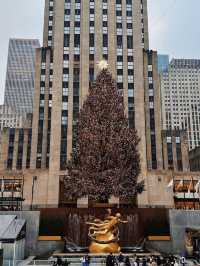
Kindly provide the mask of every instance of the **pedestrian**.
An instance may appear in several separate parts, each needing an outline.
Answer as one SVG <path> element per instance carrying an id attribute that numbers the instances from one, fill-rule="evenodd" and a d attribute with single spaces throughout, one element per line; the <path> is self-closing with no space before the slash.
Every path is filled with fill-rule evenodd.
<path id="1" fill-rule="evenodd" d="M 185 266 L 186 265 L 186 261 L 184 256 L 182 256 L 180 260 L 181 265 Z"/>
<path id="2" fill-rule="evenodd" d="M 85 257 L 85 266 L 89 266 L 90 264 L 90 256 L 87 254 Z"/>
<path id="3" fill-rule="evenodd" d="M 174 265 L 175 266 L 179 266 L 178 262 L 177 261 L 176 259 Z"/>
<path id="4" fill-rule="evenodd" d="M 70 264 L 70 263 L 66 258 L 63 263 L 63 266 L 69 266 Z"/>
<path id="5" fill-rule="evenodd" d="M 84 255 L 81 259 L 81 264 L 82 266 L 86 266 L 85 263 L 85 257 Z"/>
<path id="6" fill-rule="evenodd" d="M 57 257 L 56 265 L 58 266 L 62 266 L 63 264 L 63 262 L 61 258 L 59 257 Z"/>
<path id="7" fill-rule="evenodd" d="M 118 255 L 117 259 L 119 266 L 123 266 L 124 265 L 124 261 L 125 259 L 124 255 L 120 252 L 119 257 Z"/>
<path id="8" fill-rule="evenodd" d="M 131 266 L 130 260 L 128 256 L 126 256 L 125 261 L 124 265 L 125 263 L 125 266 Z"/>
<path id="9" fill-rule="evenodd" d="M 115 266 L 115 259 L 112 253 L 111 253 L 107 256 L 106 261 L 106 266 Z"/>
<path id="10" fill-rule="evenodd" d="M 145 258 L 143 258 L 142 262 L 142 266 L 147 266 L 147 262 Z"/>

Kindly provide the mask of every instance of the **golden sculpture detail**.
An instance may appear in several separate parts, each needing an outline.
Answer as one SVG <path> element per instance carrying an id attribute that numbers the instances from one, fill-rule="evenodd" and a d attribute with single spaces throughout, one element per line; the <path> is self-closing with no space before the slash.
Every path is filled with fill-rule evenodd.
<path id="1" fill-rule="evenodd" d="M 114 216 L 111 215 L 111 211 L 112 210 L 108 209 L 108 213 L 106 216 L 104 221 L 100 220 L 101 219 L 96 219 L 95 218 L 93 222 L 87 222 L 88 225 L 90 225 L 89 230 L 89 236 L 92 241 L 89 248 L 90 253 L 111 253 L 109 252 L 115 253 L 119 252 L 121 248 L 120 247 L 118 243 L 119 239 L 119 233 L 118 224 L 123 223 L 127 223 L 127 221 L 125 221 L 121 220 L 121 215 L 122 214 L 118 213 Z"/>

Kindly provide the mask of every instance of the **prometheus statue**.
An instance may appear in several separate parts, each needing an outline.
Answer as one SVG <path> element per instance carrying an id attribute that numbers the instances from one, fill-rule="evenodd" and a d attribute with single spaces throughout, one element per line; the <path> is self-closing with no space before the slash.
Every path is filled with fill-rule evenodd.
<path id="1" fill-rule="evenodd" d="M 122 214 L 118 213 L 114 216 L 111 215 L 111 211 L 112 210 L 108 209 L 108 213 L 106 216 L 104 221 L 103 221 L 99 219 L 95 219 L 91 222 L 87 222 L 88 225 L 90 225 L 89 230 L 89 234 L 88 234 L 92 242 L 91 243 L 89 249 L 91 254 L 92 253 L 111 253 L 109 252 L 115 253 L 119 252 L 121 248 L 120 247 L 118 243 L 119 239 L 119 231 L 118 224 L 123 223 L 127 223 L 127 221 L 125 221 L 121 220 L 121 215 Z"/>

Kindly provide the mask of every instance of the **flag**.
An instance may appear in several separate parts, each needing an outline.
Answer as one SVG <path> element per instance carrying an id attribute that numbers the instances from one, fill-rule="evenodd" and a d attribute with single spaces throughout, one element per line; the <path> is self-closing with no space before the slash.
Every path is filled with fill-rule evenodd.
<path id="1" fill-rule="evenodd" d="M 200 179 L 195 186 L 195 189 L 196 193 L 200 193 Z"/>
<path id="2" fill-rule="evenodd" d="M 190 193 L 191 192 L 193 183 L 192 180 L 191 181 L 188 187 L 188 193 Z"/>
<path id="3" fill-rule="evenodd" d="M 183 187 L 183 180 L 180 180 L 179 184 L 177 186 L 177 190 L 178 190 Z"/>
<path id="4" fill-rule="evenodd" d="M 2 178 L 1 185 L 1 193 L 3 193 L 5 189 L 4 180 L 3 176 Z"/>
<path id="5" fill-rule="evenodd" d="M 191 198 L 192 194 L 191 195 L 192 185 L 192 180 L 191 180 L 189 185 L 188 188 L 188 198 Z"/>
<path id="6" fill-rule="evenodd" d="M 195 186 L 195 192 L 197 193 L 199 200 L 200 198 L 200 179 Z"/>
<path id="7" fill-rule="evenodd" d="M 174 182 L 172 178 L 167 187 L 168 188 L 173 187 Z"/>

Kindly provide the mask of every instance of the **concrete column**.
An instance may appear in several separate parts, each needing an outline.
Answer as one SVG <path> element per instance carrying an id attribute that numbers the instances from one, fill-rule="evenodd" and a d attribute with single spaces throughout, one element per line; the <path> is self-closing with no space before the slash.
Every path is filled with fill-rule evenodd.
<path id="1" fill-rule="evenodd" d="M 173 159 L 174 171 L 177 171 L 178 169 L 177 159 L 176 144 L 176 136 L 172 136 L 172 145 Z"/>
<path id="2" fill-rule="evenodd" d="M 97 0 L 99 1 L 95 1 L 95 56 L 94 54 L 95 58 L 94 70 L 95 78 L 99 71 L 97 64 L 98 62 L 102 60 L 102 55 L 103 53 L 102 48 L 103 50 L 102 41 L 103 43 L 102 36 L 102 4 L 102 0 Z"/>
<path id="3" fill-rule="evenodd" d="M 181 147 L 182 159 L 183 171 L 188 171 L 190 170 L 189 165 L 189 152 L 188 143 L 187 134 L 185 133 L 183 134 L 181 134 Z"/>
<path id="4" fill-rule="evenodd" d="M 156 148 L 157 164 L 157 168 L 158 170 L 162 170 L 163 168 L 163 162 L 162 147 L 161 142 L 162 144 L 161 130 L 162 126 L 161 113 L 161 99 L 160 86 L 160 82 L 157 67 L 157 52 L 153 52 L 152 58 L 153 68 L 153 73 L 154 91 L 154 108 L 155 122 L 156 140 Z"/>
<path id="5" fill-rule="evenodd" d="M 89 1 L 82 1 L 81 6 L 82 4 L 82 11 L 81 11 L 83 15 L 81 17 L 81 40 L 80 47 L 81 51 L 80 66 L 80 101 L 79 103 L 80 107 L 82 106 L 88 94 L 89 84 L 89 78 L 88 80 L 89 74 Z"/>
<path id="6" fill-rule="evenodd" d="M 36 53 L 35 70 L 35 85 L 34 89 L 33 106 L 33 115 L 32 130 L 32 134 L 31 153 L 30 168 L 33 169 L 37 168 L 36 167 L 37 150 L 38 138 L 38 128 L 39 114 L 39 110 L 40 92 L 40 86 L 41 60 L 41 49 L 36 49 Z"/>
<path id="7" fill-rule="evenodd" d="M 150 119 L 149 102 L 149 90 L 148 73 L 148 53 L 146 52 L 144 52 L 144 77 L 145 95 L 145 110 L 146 128 L 146 141 L 147 145 L 146 147 L 147 165 L 147 169 L 150 170 L 152 169 L 152 161 L 151 144 L 151 136 L 150 123 Z"/>
<path id="8" fill-rule="evenodd" d="M 138 135 L 139 136 L 141 140 L 139 145 L 139 149 L 141 158 L 141 175 L 143 176 L 147 168 L 146 159 L 146 142 L 145 129 L 146 131 L 145 119 L 144 92 L 144 87 L 143 64 L 143 50 L 141 40 L 141 13 L 140 8 L 141 2 L 138 0 L 137 1 L 133 1 L 133 18 L 134 16 L 133 25 L 133 32 L 134 40 L 133 38 L 134 44 L 133 43 L 134 49 L 134 81 L 135 89 L 134 93 L 135 103 L 135 125 Z"/>
<path id="9" fill-rule="evenodd" d="M 167 170 L 168 170 L 168 159 L 167 144 L 167 140 L 165 136 L 163 136 L 163 153 L 164 165 L 164 169 Z"/>
<path id="10" fill-rule="evenodd" d="M 43 131 L 43 136 L 42 149 L 42 153 L 41 168 L 44 169 L 46 168 L 47 149 L 47 143 L 48 125 L 48 118 L 49 100 L 49 86 L 50 64 L 51 50 L 47 50 L 46 53 L 46 69 L 45 86 L 44 111 Z"/>
<path id="11" fill-rule="evenodd" d="M 48 46 L 48 31 L 49 15 L 49 0 L 45 0 L 45 4 L 44 17 L 44 21 L 43 36 L 43 46 L 46 47 Z M 55 1 L 54 2 L 55 4 Z"/>
<path id="12" fill-rule="evenodd" d="M 143 0 L 143 11 L 144 27 L 144 47 L 145 51 L 147 49 L 149 49 L 149 39 L 148 24 L 148 13 L 147 4 L 147 0 Z"/>
<path id="13" fill-rule="evenodd" d="M 133 37 L 134 57 L 134 89 L 135 111 L 135 126 L 137 133 L 140 138 L 140 143 L 138 147 L 140 155 L 141 163 L 141 173 L 139 177 L 139 181 L 144 180 L 145 182 L 145 187 L 148 188 L 147 171 L 146 143 L 146 136 L 145 113 L 145 108 L 144 99 L 145 95 L 144 88 L 145 87 L 144 82 L 144 78 L 143 71 L 144 73 L 143 58 L 143 50 L 141 36 L 141 0 L 133 1 L 132 9 L 133 17 L 133 33 L 134 39 Z M 144 191 L 141 195 L 138 195 L 138 206 L 144 206 L 148 205 L 149 201 L 148 196 L 148 192 Z"/>
<path id="14" fill-rule="evenodd" d="M 72 141 L 73 133 L 72 135 L 73 123 L 73 77 L 74 59 L 74 31 L 73 27 L 70 27 L 70 41 L 69 64 L 69 86 L 68 105 L 68 120 L 67 139 L 67 158 L 70 159 L 72 150 Z M 75 22 L 74 21 L 74 5 L 71 5 L 71 23 Z"/>
<path id="15" fill-rule="evenodd" d="M 29 130 L 28 129 L 24 129 L 24 136 L 23 151 L 22 165 L 22 169 L 25 170 L 26 168 L 27 155 L 28 141 L 28 134 Z"/>
<path id="16" fill-rule="evenodd" d="M 114 79 L 116 78 L 116 20 L 116 14 L 115 1 L 111 0 L 108 0 L 108 26 L 109 24 L 108 31 L 108 59 L 109 69 L 111 72 Z"/>
<path id="17" fill-rule="evenodd" d="M 125 19 L 124 20 L 122 19 L 122 29 L 124 34 L 123 35 L 123 92 L 124 100 L 125 114 L 128 118 L 128 68 L 127 57 L 128 56 L 127 49 L 127 34 L 124 33 L 127 33 L 127 23 Z M 126 1 L 122 1 L 122 18 L 124 17 L 126 17 Z"/>
<path id="18" fill-rule="evenodd" d="M 6 170 L 7 166 L 8 152 L 9 136 L 9 130 L 8 128 L 4 128 L 0 133 L 1 135 L 0 137 L 1 139 L 0 157 L 0 170 Z"/>
<path id="19" fill-rule="evenodd" d="M 15 170 L 16 170 L 17 159 L 18 155 L 18 149 L 19 135 L 19 129 L 15 129 L 15 135 L 14 144 L 13 159 L 12 169 Z"/>
<path id="20" fill-rule="evenodd" d="M 61 122 L 62 102 L 62 98 L 63 66 L 63 53 L 64 31 L 64 8 L 65 0 L 54 1 L 56 2 L 54 6 L 56 14 L 54 28 L 55 26 L 54 47 L 54 60 L 53 64 L 54 68 L 53 81 L 52 107 L 52 118 L 51 133 L 50 156 L 49 174 L 48 185 L 48 199 L 47 204 L 50 206 L 57 206 L 59 199 L 59 182 L 60 160 L 60 156 L 61 134 Z"/>

